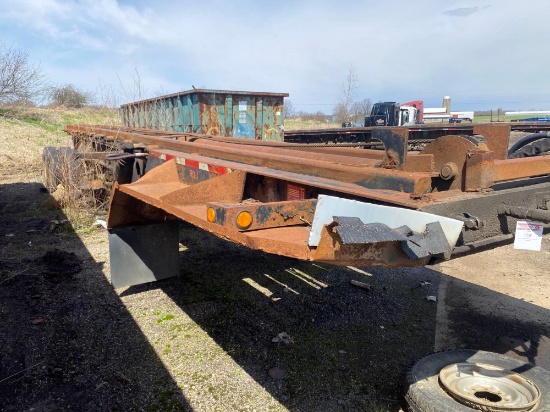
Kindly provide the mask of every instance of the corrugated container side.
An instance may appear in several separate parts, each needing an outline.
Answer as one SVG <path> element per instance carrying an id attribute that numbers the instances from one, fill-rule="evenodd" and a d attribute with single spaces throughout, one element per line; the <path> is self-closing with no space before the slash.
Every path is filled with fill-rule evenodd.
<path id="1" fill-rule="evenodd" d="M 148 128 L 171 131 L 236 137 L 249 139 L 279 141 L 283 141 L 284 105 L 284 98 L 289 95 L 285 93 L 265 93 L 213 90 L 196 89 L 188 91 L 131 103 L 121 106 L 121 119 L 124 126 Z"/>

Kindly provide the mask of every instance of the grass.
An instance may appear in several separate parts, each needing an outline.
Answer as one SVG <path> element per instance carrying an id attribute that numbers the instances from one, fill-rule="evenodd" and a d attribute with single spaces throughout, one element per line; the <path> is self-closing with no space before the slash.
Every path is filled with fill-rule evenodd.
<path id="1" fill-rule="evenodd" d="M 333 128 L 337 128 L 341 127 L 341 124 L 333 122 L 329 122 L 313 120 L 303 120 L 299 118 L 294 119 L 285 119 L 284 124 L 286 130 L 322 129 Z"/>
<path id="2" fill-rule="evenodd" d="M 300 130 L 325 129 L 338 128 L 342 127 L 340 123 L 309 120 L 303 120 L 298 118 L 296 119 L 285 119 L 285 130 L 289 131 Z M 492 120 L 490 115 L 475 115 L 473 123 L 475 124 L 479 123 L 502 122 L 507 122 L 533 116 L 513 116 L 505 118 L 502 114 L 498 118 L 495 113 L 492 118 Z M 449 123 L 443 122 L 439 124 L 444 125 Z M 465 122 L 465 124 L 469 124 L 469 122 Z"/>
<path id="3" fill-rule="evenodd" d="M 504 116 L 502 113 L 499 117 L 494 113 L 491 120 L 491 115 L 480 115 L 475 117 L 475 123 L 479 123 L 498 122 L 510 122 L 529 118 L 538 117 L 545 117 L 547 116 L 527 115 Z"/>
<path id="4" fill-rule="evenodd" d="M 90 108 L 74 109 L 59 107 L 44 108 L 24 107 L 0 107 L 0 139 L 2 146 L 0 150 L 0 156 L 17 157 L 17 162 L 23 166 L 33 166 L 40 165 L 43 146 L 58 146 L 65 145 L 70 146 L 70 139 L 63 129 L 69 124 L 104 124 L 113 125 L 120 124 L 117 109 L 98 109 Z"/>
<path id="5" fill-rule="evenodd" d="M 73 146 L 70 137 L 63 130 L 69 124 L 100 124 L 117 125 L 120 121 L 117 109 L 101 109 L 91 108 L 73 109 L 61 107 L 42 107 L 2 106 L 0 110 L 0 160 L 4 167 L 0 171 L 0 176 L 4 178 L 11 178 L 15 170 L 16 180 L 29 182 L 44 181 L 43 176 L 42 156 L 43 148 L 47 146 Z M 73 228 L 78 232 L 89 230 L 93 216 L 79 202 L 71 201 L 66 204 L 62 211 L 70 218 Z"/>

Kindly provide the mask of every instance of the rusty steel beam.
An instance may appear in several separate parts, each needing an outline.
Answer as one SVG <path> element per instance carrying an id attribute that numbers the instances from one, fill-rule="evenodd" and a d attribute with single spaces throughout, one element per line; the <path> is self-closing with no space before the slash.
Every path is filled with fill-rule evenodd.
<path id="1" fill-rule="evenodd" d="M 320 241 L 315 251 L 312 260 L 324 263 L 333 263 L 337 262 L 339 265 L 360 266 L 412 267 L 424 266 L 429 262 L 429 257 L 411 260 L 402 249 L 399 242 L 383 242 L 366 245 L 362 244 L 344 244 L 341 239 L 331 227 L 325 226 L 322 231 Z"/>
<path id="2" fill-rule="evenodd" d="M 381 150 L 373 149 L 347 148 L 348 147 L 336 147 L 326 146 L 322 147 L 302 145 L 300 146 L 288 147 L 289 150 L 304 152 L 315 153 L 328 154 L 332 153 L 337 155 L 354 157 L 359 158 L 373 159 L 379 161 L 385 158 L 385 151 Z"/>
<path id="3" fill-rule="evenodd" d="M 373 130 L 373 137 L 384 144 L 384 150 L 314 146 L 307 148 L 280 143 L 271 144 L 185 133 L 97 126 L 67 126 L 75 141 L 91 138 L 112 142 L 99 147 L 121 147 L 125 141 L 133 144 L 124 147 L 131 152 L 133 146 L 139 153 L 126 155 L 147 156 L 146 173 L 132 184 L 114 184 L 107 225 L 122 238 L 128 228 L 149 225 L 152 232 L 164 222 L 180 219 L 214 234 L 251 248 L 305 260 L 350 265 L 414 266 L 425 265 L 431 257 L 449 256 L 460 234 L 462 242 L 475 241 L 509 231 L 496 213 L 496 204 L 510 198 L 521 207 L 526 207 L 510 185 L 522 185 L 521 178 L 550 175 L 550 156 L 514 159 L 502 158 L 510 126 L 472 128 L 476 135 L 446 135 L 433 140 L 420 152 L 408 151 L 411 128 L 384 128 Z M 454 236 L 444 248 L 438 249 L 443 231 L 408 227 L 423 219 L 432 219 L 426 225 L 446 220 L 454 222 Z M 540 191 L 531 180 L 528 204 L 548 194 L 542 185 Z M 464 215 L 472 224 L 463 229 Z M 102 157 L 92 152 L 88 158 Z M 138 249 L 150 247 L 144 242 Z M 336 204 L 325 199 L 336 199 Z M 442 128 L 433 128 L 438 134 Z"/>
<path id="4" fill-rule="evenodd" d="M 402 191 L 409 193 L 427 193 L 431 187 L 431 177 L 429 173 L 410 173 L 394 170 L 372 167 L 377 161 L 361 158 L 355 158 L 329 154 L 322 156 L 311 154 L 300 155 L 299 153 L 278 148 L 259 148 L 249 149 L 227 143 L 196 141 L 192 142 L 169 139 L 162 137 L 97 127 L 67 126 L 67 131 L 71 133 L 100 133 L 133 142 L 138 142 L 183 152 L 191 153 L 233 161 L 245 164 L 251 163 L 258 166 L 333 179 L 343 182 L 356 183 L 367 188 L 387 190 Z"/>
<path id="5" fill-rule="evenodd" d="M 113 228 L 180 218 L 200 228 L 248 247 L 268 252 L 311 261 L 311 249 L 308 244 L 309 229 L 305 226 L 295 226 L 271 228 L 260 231 L 240 232 L 231 227 L 208 222 L 205 202 L 227 202 L 236 203 L 241 201 L 245 174 L 235 172 L 189 186 L 181 182 L 178 176 L 176 164 L 173 160 L 152 170 L 145 176 L 134 183 L 123 185 L 115 184 L 107 223 L 108 227 Z M 185 189 L 191 189 L 188 194 Z M 218 190 L 211 190 L 214 186 Z"/>
<path id="6" fill-rule="evenodd" d="M 550 174 L 550 155 L 540 156 L 501 160 L 494 160 L 495 176 L 495 181 L 503 181 L 519 179 L 545 175 Z"/>
<path id="7" fill-rule="evenodd" d="M 217 202 L 213 202 L 207 203 L 207 218 L 210 222 L 225 226 L 231 227 L 240 231 L 245 231 L 297 225 L 303 225 L 313 221 L 313 217 L 317 201 L 313 199 L 306 200 L 274 202 L 265 203 L 253 202 L 246 202 L 235 204 L 229 204 Z"/>
<path id="8" fill-rule="evenodd" d="M 213 170 L 226 170 L 235 171 L 239 170 L 251 174 L 281 181 L 294 183 L 302 186 L 309 187 L 329 192 L 341 193 L 354 197 L 369 199 L 378 203 L 392 204 L 409 208 L 414 209 L 418 207 L 425 201 L 423 195 L 412 196 L 408 193 L 397 191 L 374 189 L 369 189 L 354 183 L 342 182 L 332 179 L 285 171 L 250 165 L 192 154 L 184 153 L 172 150 L 156 149 L 151 153 L 155 156 L 159 156 L 166 160 L 175 160 L 176 164 L 183 165 L 188 160 L 195 163 L 201 163 L 211 165 Z M 199 182 L 198 178 L 195 183 Z"/>
<path id="9" fill-rule="evenodd" d="M 482 135 L 487 142 L 488 149 L 494 152 L 494 159 L 506 159 L 508 156 L 509 136 L 511 130 L 511 126 L 506 124 L 477 124 L 479 125 L 474 125 L 473 130 L 474 135 Z"/>
<path id="10" fill-rule="evenodd" d="M 368 264 L 390 266 L 418 266 L 426 264 L 427 258 L 411 259 L 403 252 L 400 242 L 381 242 L 370 245 L 346 245 L 333 233 L 326 233 L 324 228 L 319 246 L 309 246 L 310 228 L 307 219 L 298 217 L 306 216 L 310 219 L 316 204 L 314 199 L 298 202 L 275 202 L 258 205 L 242 203 L 242 192 L 246 173 L 237 171 L 193 185 L 187 185 L 179 179 L 176 161 L 172 160 L 152 170 L 137 182 L 125 185 L 115 184 L 107 223 L 110 229 L 117 229 L 146 223 L 154 224 L 179 218 L 207 231 L 248 247 L 299 259 L 337 264 Z M 257 227 L 244 230 L 235 225 L 209 221 L 205 203 L 216 206 L 230 201 L 233 205 L 221 207 L 227 212 L 226 220 L 234 218 L 238 210 L 248 210 L 255 208 L 254 216 L 262 215 Z M 284 219 L 295 219 L 292 226 L 287 226 Z M 276 214 L 280 216 L 276 221 L 272 220 Z M 212 190 L 215 186 L 218 190 Z"/>
<path id="11" fill-rule="evenodd" d="M 469 150 L 488 150 L 491 146 L 501 153 L 507 140 L 510 124 L 498 125 L 476 125 L 475 130 L 488 136 L 486 145 L 472 137 L 459 139 L 455 136 L 444 136 L 434 141 L 418 155 L 397 156 L 403 170 L 385 170 L 377 166 L 387 155 L 384 151 L 343 148 L 310 148 L 304 151 L 296 147 L 283 149 L 285 143 L 261 145 L 234 145 L 220 141 L 210 141 L 202 135 L 161 131 L 146 129 L 97 126 L 68 126 L 66 130 L 74 135 L 104 136 L 112 140 L 119 139 L 131 142 L 145 143 L 151 150 L 155 148 L 167 148 L 182 153 L 197 153 L 201 155 L 246 164 L 252 159 L 255 166 L 305 175 L 328 178 L 340 182 L 355 183 L 371 189 L 380 190 L 403 191 L 408 193 L 421 194 L 430 191 L 432 178 L 440 177 L 448 182 L 436 184 L 436 190 L 449 190 L 458 189 L 469 191 L 487 188 L 495 181 L 510 180 L 542 175 L 549 173 L 546 159 L 542 157 L 519 159 L 501 159 L 503 153 L 493 155 L 494 163 L 486 156 L 481 164 L 470 158 L 466 163 L 466 155 Z M 404 128 L 391 128 L 389 140 L 385 143 L 401 145 L 405 141 Z M 223 138 L 228 142 L 236 140 L 231 138 Z M 464 182 L 467 175 L 470 182 Z M 397 137 L 392 142 L 391 136 Z"/>

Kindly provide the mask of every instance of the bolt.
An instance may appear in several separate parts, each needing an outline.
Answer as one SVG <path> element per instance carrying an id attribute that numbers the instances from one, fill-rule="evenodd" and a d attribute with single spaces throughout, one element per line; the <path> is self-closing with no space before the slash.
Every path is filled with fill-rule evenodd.
<path id="1" fill-rule="evenodd" d="M 440 177 L 445 180 L 450 180 L 457 176 L 458 174 L 458 166 L 453 162 L 449 162 L 442 165 L 440 172 Z"/>

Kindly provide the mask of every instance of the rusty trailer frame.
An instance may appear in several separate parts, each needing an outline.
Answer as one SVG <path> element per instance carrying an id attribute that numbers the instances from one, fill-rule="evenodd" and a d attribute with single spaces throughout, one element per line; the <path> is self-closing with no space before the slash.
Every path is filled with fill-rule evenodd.
<path id="1" fill-rule="evenodd" d="M 108 145 L 124 151 L 125 167 L 113 187 L 108 218 L 113 286 L 121 287 L 177 275 L 178 219 L 245 246 L 299 259 L 343 265 L 421 266 L 437 259 L 447 258 L 512 238 L 518 218 L 550 222 L 550 155 L 507 159 L 510 124 L 481 124 L 457 135 L 455 128 L 425 128 L 419 140 L 418 128 L 372 128 L 364 142 L 353 141 L 355 148 L 335 144 L 305 144 L 269 142 L 190 133 L 123 127 L 68 125 L 66 130 L 73 138 L 75 148 L 94 145 L 99 152 Z M 383 150 L 372 150 L 373 143 L 382 145 Z M 426 145 L 420 149 L 414 145 L 420 141 Z"/>

